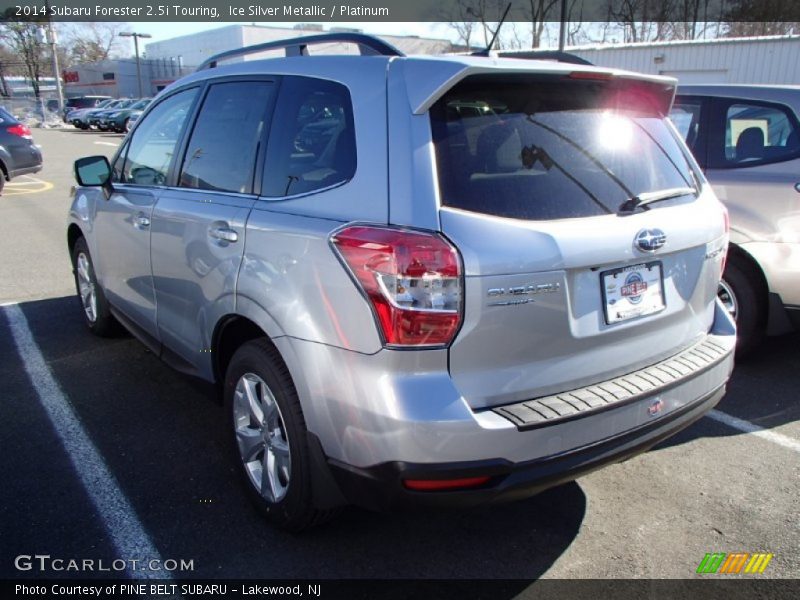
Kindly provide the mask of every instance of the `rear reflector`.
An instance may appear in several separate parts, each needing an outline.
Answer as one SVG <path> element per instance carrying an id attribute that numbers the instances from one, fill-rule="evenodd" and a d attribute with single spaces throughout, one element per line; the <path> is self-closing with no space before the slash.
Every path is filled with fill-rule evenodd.
<path id="1" fill-rule="evenodd" d="M 486 484 L 490 480 L 489 476 L 474 477 L 454 479 L 438 480 L 415 480 L 407 479 L 402 481 L 405 487 L 413 491 L 443 491 L 478 487 Z"/>
<path id="2" fill-rule="evenodd" d="M 461 320 L 462 288 L 462 272 L 460 258 L 456 249 L 437 233 L 375 226 L 354 225 L 335 233 L 331 241 L 369 300 L 380 327 L 384 343 L 390 346 L 444 346 L 451 342 L 458 330 Z"/>

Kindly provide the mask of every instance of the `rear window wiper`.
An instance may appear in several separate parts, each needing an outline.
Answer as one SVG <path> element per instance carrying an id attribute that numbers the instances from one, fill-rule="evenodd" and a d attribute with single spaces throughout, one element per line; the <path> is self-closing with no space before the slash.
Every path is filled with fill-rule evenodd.
<path id="1" fill-rule="evenodd" d="M 631 197 L 620 205 L 618 209 L 618 213 L 631 213 L 640 208 L 645 207 L 650 204 L 686 195 L 697 195 L 697 189 L 690 187 L 677 187 L 651 192 L 647 192 Z"/>

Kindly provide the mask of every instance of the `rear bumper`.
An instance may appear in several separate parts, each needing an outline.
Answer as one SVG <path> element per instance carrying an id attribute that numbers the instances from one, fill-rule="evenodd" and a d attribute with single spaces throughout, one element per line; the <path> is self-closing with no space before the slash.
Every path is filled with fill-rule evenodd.
<path id="1" fill-rule="evenodd" d="M 660 419 L 581 448 L 565 453 L 516 464 L 500 459 L 462 463 L 416 464 L 397 462 L 386 463 L 367 468 L 357 468 L 329 459 L 329 466 L 341 493 L 350 502 L 373 510 L 388 511 L 419 507 L 470 507 L 522 499 L 554 486 L 567 482 L 607 465 L 622 461 L 645 451 L 695 422 L 715 406 L 725 393 L 724 385 L 711 393 Z M 450 479 L 489 476 L 489 481 L 481 487 L 463 491 L 419 492 L 406 489 L 403 480 Z"/>
<path id="2" fill-rule="evenodd" d="M 275 340 L 290 369 L 297 386 L 309 431 L 319 440 L 316 464 L 325 466 L 323 478 L 332 483 L 349 502 L 371 508 L 387 510 L 411 505 L 442 506 L 469 506 L 521 498 L 642 452 L 702 417 L 722 397 L 733 366 L 736 327 L 717 300 L 713 329 L 705 339 L 672 357 L 629 375 L 561 394 L 575 394 L 570 403 L 586 399 L 585 406 L 579 410 L 568 409 L 548 396 L 508 406 L 473 410 L 460 395 L 447 371 L 445 352 L 387 352 L 365 355 L 283 337 Z M 489 477 L 480 487 L 461 491 L 411 491 L 404 486 L 403 480 L 440 480 Z M 531 421 L 517 405 L 529 404 L 548 418 Z M 560 414 L 548 416 L 537 402 L 552 406 Z M 641 387 L 635 394 L 621 388 L 620 382 Z M 594 399 L 582 393 L 596 387 Z M 655 385 L 650 388 L 644 385 L 643 376 Z M 704 344 L 711 344 L 717 351 L 711 352 Z"/>

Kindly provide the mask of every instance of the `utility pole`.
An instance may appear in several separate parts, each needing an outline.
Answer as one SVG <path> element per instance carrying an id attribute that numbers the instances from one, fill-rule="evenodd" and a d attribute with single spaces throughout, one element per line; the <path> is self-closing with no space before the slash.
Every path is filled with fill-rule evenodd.
<path id="1" fill-rule="evenodd" d="M 52 22 L 48 21 L 47 39 L 51 49 L 52 56 L 53 74 L 55 81 L 59 109 L 59 113 L 63 118 L 64 112 L 64 99 L 61 78 L 58 61 L 57 50 L 57 40 L 56 35 L 52 27 Z"/>
<path id="2" fill-rule="evenodd" d="M 138 41 L 139 38 L 151 38 L 151 34 L 132 32 L 122 32 L 118 34 L 121 37 L 133 37 L 135 49 L 136 64 L 138 87 L 138 92 L 139 98 L 144 97 L 141 76 L 141 71 Z"/>
<path id="3" fill-rule="evenodd" d="M 566 40 L 566 35 L 568 23 L 567 22 L 567 4 L 568 0 L 561 0 L 561 6 L 559 27 L 559 51 L 562 52 L 565 50 Z"/>

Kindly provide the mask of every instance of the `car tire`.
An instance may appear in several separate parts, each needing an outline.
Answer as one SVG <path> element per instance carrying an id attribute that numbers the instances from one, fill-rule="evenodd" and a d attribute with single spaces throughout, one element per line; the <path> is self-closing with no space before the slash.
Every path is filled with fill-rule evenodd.
<path id="1" fill-rule="evenodd" d="M 81 307 L 85 323 L 92 333 L 101 337 L 112 337 L 118 334 L 121 328 L 117 321 L 111 313 L 109 304 L 101 287 L 97 281 L 91 256 L 85 239 L 81 237 L 76 242 L 73 248 L 72 254 L 73 272 L 75 280 L 78 301 Z"/>
<path id="2" fill-rule="evenodd" d="M 766 315 L 766 304 L 765 299 L 759 292 L 759 287 L 754 273 L 738 261 L 730 257 L 718 289 L 718 296 L 727 310 L 731 313 L 737 325 L 737 339 L 736 354 L 737 358 L 746 358 L 757 348 L 762 341 L 765 333 Z"/>
<path id="3" fill-rule="evenodd" d="M 339 511 L 322 511 L 313 507 L 311 461 L 304 416 L 295 389 L 288 371 L 274 346 L 265 337 L 245 343 L 237 350 L 231 360 L 225 376 L 224 393 L 226 419 L 234 458 L 250 499 L 272 524 L 283 530 L 298 532 L 326 521 Z"/>
<path id="4" fill-rule="evenodd" d="M 124 121 L 122 126 L 119 131 L 121 133 L 125 133 L 129 132 L 130 128 L 129 118 L 126 118 Z"/>

